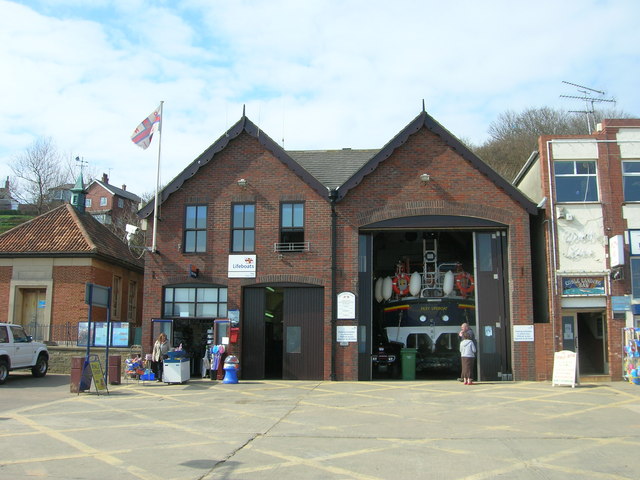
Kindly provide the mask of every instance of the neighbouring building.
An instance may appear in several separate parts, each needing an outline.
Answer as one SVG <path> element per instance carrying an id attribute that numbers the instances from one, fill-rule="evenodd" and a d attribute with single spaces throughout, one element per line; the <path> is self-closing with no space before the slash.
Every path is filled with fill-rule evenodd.
<path id="1" fill-rule="evenodd" d="M 136 330 L 141 326 L 144 263 L 133 256 L 124 242 L 84 210 L 85 192 L 80 174 L 71 196 L 72 204 L 64 204 L 13 228 L 0 236 L 0 317 L 3 321 L 25 325 L 35 339 L 66 344 L 75 344 L 78 338 L 79 326 L 88 319 L 89 308 L 85 301 L 86 283 L 111 288 L 110 319 L 119 324 L 119 331 L 128 330 L 131 344 Z M 107 309 L 94 307 L 92 312 L 93 322 L 105 322 Z"/>
<path id="2" fill-rule="evenodd" d="M 480 380 L 534 380 L 539 377 L 535 356 L 530 225 L 538 210 L 534 202 L 490 168 L 424 110 L 383 147 L 372 150 L 286 151 L 244 115 L 160 192 L 157 214 L 152 201 L 138 213 L 148 224 L 147 238 L 152 250 L 145 257 L 143 348 L 150 352 L 155 335 L 165 328 L 175 348 L 181 343 L 191 354 L 195 375 L 210 341 L 227 343 L 227 351 L 239 357 L 241 378 L 371 380 L 377 373 L 371 355 L 381 346 L 396 348 L 407 366 L 413 359 L 417 378 L 457 378 L 458 334 L 462 322 L 470 323 L 478 343 L 477 375 Z"/>
<path id="3" fill-rule="evenodd" d="M 86 211 L 91 214 L 103 224 L 112 226 L 119 233 L 125 233 L 125 224 L 134 224 L 137 220 L 136 213 L 139 207 L 141 200 L 138 196 L 126 190 L 126 184 L 119 188 L 114 186 L 109 183 L 109 178 L 105 172 L 100 180 L 94 180 L 87 185 L 86 204 Z"/>
<path id="4" fill-rule="evenodd" d="M 9 177 L 7 177 L 5 182 L 5 186 L 2 188 L 0 188 L 0 210 L 18 210 L 18 202 L 12 197 L 11 193 Z"/>
<path id="5" fill-rule="evenodd" d="M 618 381 L 623 377 L 624 329 L 637 327 L 640 307 L 640 119 L 613 119 L 603 121 L 592 135 L 558 136 L 544 136 L 539 139 L 538 151 L 534 152 L 513 183 L 538 204 L 543 212 L 534 223 L 533 231 L 538 261 L 534 270 L 536 325 L 536 371 L 538 380 L 551 379 L 554 352 L 568 350 L 576 352 L 580 377 Z"/>

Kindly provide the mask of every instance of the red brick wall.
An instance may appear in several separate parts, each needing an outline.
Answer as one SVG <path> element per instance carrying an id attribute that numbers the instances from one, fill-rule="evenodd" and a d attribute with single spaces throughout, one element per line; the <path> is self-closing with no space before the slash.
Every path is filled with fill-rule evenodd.
<path id="1" fill-rule="evenodd" d="M 340 242 L 338 247 L 341 254 L 338 291 L 355 289 L 352 279 L 357 277 L 357 250 L 358 228 L 369 223 L 396 217 L 419 215 L 461 215 L 487 219 L 508 225 L 509 245 L 510 316 L 511 324 L 533 324 L 530 254 L 529 216 L 520 205 L 443 142 L 441 138 L 425 129 L 421 129 L 384 161 L 339 203 Z M 534 348 L 532 342 L 519 342 L 513 349 L 514 378 L 520 380 L 532 380 L 535 376 Z M 419 178 L 420 173 L 428 173 L 432 179 L 425 184 Z"/>
<path id="2" fill-rule="evenodd" d="M 324 286 L 325 305 L 331 305 L 330 274 L 330 204 L 279 160 L 263 148 L 255 138 L 244 133 L 235 139 L 208 164 L 204 166 L 161 206 L 157 244 L 158 254 L 147 254 L 145 272 L 145 295 L 143 337 L 143 347 L 149 352 L 152 345 L 151 318 L 162 318 L 162 286 L 173 283 L 213 283 L 228 287 L 228 309 L 242 308 L 242 286 L 268 282 L 298 282 Z M 253 279 L 227 278 L 232 202 L 254 202 L 256 206 L 256 235 L 257 277 Z M 305 240 L 311 241 L 310 251 L 303 253 L 284 253 L 281 259 L 272 246 L 279 241 L 280 202 L 284 200 L 305 200 Z M 208 217 L 207 247 L 205 253 L 184 254 L 182 250 L 185 205 L 206 204 Z M 326 337 L 330 338 L 331 312 L 328 306 L 324 312 Z M 200 272 L 197 280 L 189 277 L 189 265 L 197 267 Z M 236 185 L 239 178 L 244 178 L 250 183 L 244 189 Z M 241 343 L 231 347 L 234 354 L 241 355 Z M 325 378 L 329 377 L 329 355 L 325 359 Z M 152 221 L 146 236 L 152 237 Z"/>
<path id="3" fill-rule="evenodd" d="M 145 277 L 145 295 L 143 345 L 147 352 L 152 347 L 150 318 L 161 317 L 162 286 L 171 283 L 207 282 L 228 285 L 228 308 L 242 308 L 241 287 L 249 284 L 290 280 L 292 276 L 325 287 L 325 379 L 330 378 L 331 338 L 331 205 L 263 148 L 255 138 L 243 133 L 218 154 L 213 162 L 204 166 L 161 206 L 157 238 L 158 254 L 147 255 Z M 402 216 L 440 214 L 475 216 L 503 223 L 509 227 L 509 263 L 510 291 L 519 293 L 510 299 L 511 321 L 516 324 L 532 324 L 529 247 L 529 217 L 520 205 L 445 144 L 438 136 L 422 128 L 337 204 L 338 224 L 337 292 L 346 291 L 358 293 L 358 227 L 375 221 Z M 257 279 L 227 279 L 227 260 L 230 248 L 231 203 L 252 200 L 257 204 L 256 245 Z M 273 243 L 278 241 L 279 205 L 282 199 L 305 199 L 305 238 L 311 242 L 311 252 L 286 255 L 281 260 L 273 250 Z M 185 204 L 208 204 L 208 225 L 207 252 L 203 254 L 182 254 L 182 236 Z M 356 380 L 358 371 L 357 344 L 336 348 L 336 372 L 338 380 Z M 535 378 L 534 345 L 522 342 L 513 361 L 515 378 L 529 380 Z M 201 270 L 197 280 L 188 278 L 190 263 Z M 425 172 L 433 177 L 425 186 L 418 177 Z M 242 190 L 235 182 L 244 177 L 250 184 Z M 356 324 L 339 320 L 338 325 Z M 241 345 L 237 345 L 234 353 L 240 353 Z"/>

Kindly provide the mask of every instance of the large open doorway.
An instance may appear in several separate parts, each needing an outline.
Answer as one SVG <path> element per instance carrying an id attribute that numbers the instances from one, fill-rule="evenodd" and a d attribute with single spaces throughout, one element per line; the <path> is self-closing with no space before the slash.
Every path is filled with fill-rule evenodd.
<path id="1" fill-rule="evenodd" d="M 414 217 L 381 222 L 361 231 L 360 246 L 360 268 L 359 280 L 361 288 L 360 312 L 372 320 L 369 326 L 364 318 L 359 319 L 360 331 L 370 334 L 370 344 L 361 343 L 370 351 L 359 355 L 359 379 L 403 378 L 402 358 L 408 349 L 415 349 L 415 379 L 454 379 L 460 376 L 459 330 L 462 323 L 469 324 L 475 334 L 478 350 L 476 378 L 480 380 L 502 380 L 511 378 L 507 262 L 507 229 L 488 228 L 489 222 L 461 217 Z M 425 228 L 430 224 L 436 224 L 438 228 Z"/>

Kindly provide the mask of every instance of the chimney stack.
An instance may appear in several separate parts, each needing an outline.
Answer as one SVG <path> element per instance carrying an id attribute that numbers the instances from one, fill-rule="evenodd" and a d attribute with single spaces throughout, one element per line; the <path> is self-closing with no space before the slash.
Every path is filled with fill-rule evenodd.
<path id="1" fill-rule="evenodd" d="M 109 180 L 109 178 L 106 173 L 103 173 L 102 180 L 103 183 L 108 184 Z"/>

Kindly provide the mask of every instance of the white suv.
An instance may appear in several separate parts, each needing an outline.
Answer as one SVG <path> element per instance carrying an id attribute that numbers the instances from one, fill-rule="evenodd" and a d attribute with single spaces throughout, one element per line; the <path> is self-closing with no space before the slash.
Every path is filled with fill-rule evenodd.
<path id="1" fill-rule="evenodd" d="M 41 377 L 45 376 L 48 370 L 49 353 L 46 346 L 42 343 L 33 341 L 32 337 L 27 334 L 21 325 L 4 323 L 0 323 L 0 385 L 5 383 L 11 370 L 30 368 L 34 377 Z"/>

